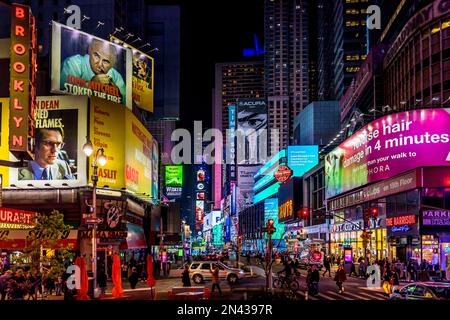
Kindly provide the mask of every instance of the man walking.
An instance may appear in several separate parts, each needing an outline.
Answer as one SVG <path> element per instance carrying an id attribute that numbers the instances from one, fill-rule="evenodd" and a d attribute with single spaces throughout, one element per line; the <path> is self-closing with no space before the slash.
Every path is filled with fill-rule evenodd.
<path id="1" fill-rule="evenodd" d="M 324 264 L 325 270 L 322 275 L 323 275 L 324 278 L 328 270 L 329 276 L 330 278 L 331 276 L 331 263 L 330 258 L 328 255 L 324 260 Z"/>
<path id="2" fill-rule="evenodd" d="M 215 264 L 213 264 L 213 270 L 209 270 L 212 275 L 212 285 L 211 294 L 213 293 L 215 288 L 217 287 L 220 296 L 222 296 L 222 292 L 220 287 L 219 270 L 218 266 Z"/>

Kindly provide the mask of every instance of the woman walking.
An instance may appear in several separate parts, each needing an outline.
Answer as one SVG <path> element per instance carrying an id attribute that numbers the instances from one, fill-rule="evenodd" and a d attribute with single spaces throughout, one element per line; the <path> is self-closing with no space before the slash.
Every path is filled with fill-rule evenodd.
<path id="1" fill-rule="evenodd" d="M 343 284 L 346 280 L 347 279 L 345 271 L 343 267 L 343 265 L 339 265 L 338 269 L 336 272 L 334 279 L 339 290 L 338 293 L 340 293 L 344 292 L 344 288 Z"/>

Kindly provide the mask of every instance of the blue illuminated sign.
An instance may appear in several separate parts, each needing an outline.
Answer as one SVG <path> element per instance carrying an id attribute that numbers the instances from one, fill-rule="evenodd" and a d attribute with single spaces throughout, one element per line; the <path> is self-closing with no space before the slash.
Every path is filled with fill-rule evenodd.
<path id="1" fill-rule="evenodd" d="M 293 172 L 293 177 L 300 177 L 304 175 L 308 171 L 318 164 L 319 160 L 318 153 L 318 145 L 313 145 L 311 146 L 287 146 L 287 156 L 288 166 Z"/>
<path id="2" fill-rule="evenodd" d="M 269 169 L 280 160 L 280 159 L 285 157 L 286 155 L 286 150 L 284 149 L 280 151 L 276 155 L 269 160 L 266 164 L 261 167 L 255 175 L 254 177 L 255 179 Z"/>
<path id="3" fill-rule="evenodd" d="M 253 202 L 256 203 L 265 199 L 277 193 L 280 185 L 282 184 L 280 182 L 276 182 L 276 183 L 272 185 L 260 192 L 255 195 L 253 199 Z"/>

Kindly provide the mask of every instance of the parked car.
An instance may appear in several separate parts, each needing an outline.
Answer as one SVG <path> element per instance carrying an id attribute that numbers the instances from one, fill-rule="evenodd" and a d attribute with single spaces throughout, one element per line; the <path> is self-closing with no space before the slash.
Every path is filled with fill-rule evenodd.
<path id="1" fill-rule="evenodd" d="M 418 282 L 416 283 L 408 284 L 399 289 L 395 290 L 390 297 L 391 300 L 450 300 L 450 282 Z"/>
<path id="2" fill-rule="evenodd" d="M 209 272 L 213 270 L 213 265 L 217 265 L 219 269 L 219 278 L 227 280 L 230 284 L 234 284 L 245 277 L 245 274 L 243 270 L 236 268 L 231 268 L 220 262 L 204 261 L 195 261 L 190 265 L 189 269 L 192 281 L 197 284 L 199 284 L 206 280 L 211 280 L 213 275 Z"/>

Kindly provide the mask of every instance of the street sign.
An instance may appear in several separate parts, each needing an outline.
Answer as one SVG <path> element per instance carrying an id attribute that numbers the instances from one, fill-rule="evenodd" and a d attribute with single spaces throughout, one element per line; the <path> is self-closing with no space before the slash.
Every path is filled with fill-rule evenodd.
<path id="1" fill-rule="evenodd" d="M 87 224 L 98 224 L 103 222 L 103 219 L 101 218 L 87 218 L 86 221 Z"/>

